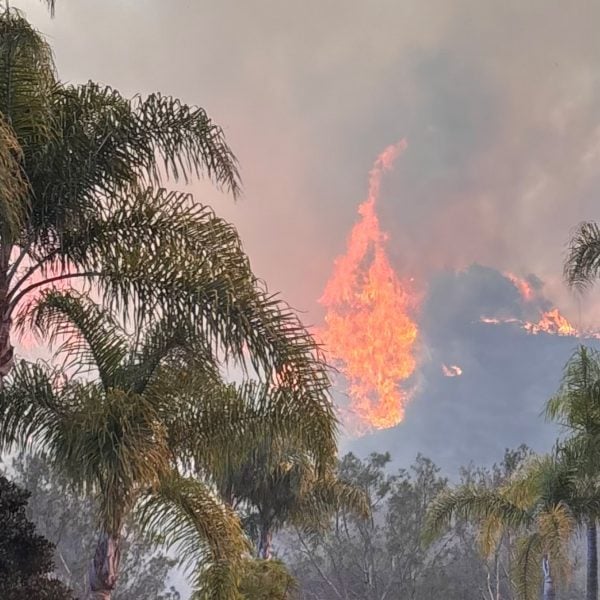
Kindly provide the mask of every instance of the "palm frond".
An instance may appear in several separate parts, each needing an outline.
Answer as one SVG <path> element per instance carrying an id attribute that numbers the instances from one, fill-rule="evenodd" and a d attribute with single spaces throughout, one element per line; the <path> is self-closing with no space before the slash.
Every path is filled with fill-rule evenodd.
<path id="1" fill-rule="evenodd" d="M 210 120 L 203 109 L 187 106 L 175 99 L 154 94 L 145 100 L 137 97 L 133 100 L 126 99 L 116 90 L 90 82 L 86 85 L 57 87 L 50 96 L 56 130 L 36 164 L 32 166 L 30 178 L 35 195 L 33 219 L 38 227 L 50 235 L 52 226 L 73 225 L 73 219 L 83 219 L 97 210 L 98 205 L 118 207 L 120 194 L 149 185 L 158 186 L 162 181 L 162 173 L 189 180 L 190 176 L 206 174 L 217 184 L 238 195 L 240 186 L 236 160 L 226 143 L 221 129 Z"/>
<path id="2" fill-rule="evenodd" d="M 39 34 L 17 10 L 4 11 L 0 17 L 0 111 L 6 123 L 10 126 L 23 153 L 26 167 L 39 159 L 39 150 L 54 134 L 54 123 L 49 99 L 56 85 L 55 69 L 51 50 L 44 38 Z"/>
<path id="3" fill-rule="evenodd" d="M 43 444 L 51 439 L 58 427 L 64 414 L 68 412 L 65 395 L 56 389 L 55 381 L 57 373 L 42 365 L 19 361 L 0 389 L 0 452 L 7 452 L 13 445 L 27 447 L 36 442 Z"/>
<path id="4" fill-rule="evenodd" d="M 545 410 L 547 418 L 556 421 L 569 428 L 585 431 L 589 433 L 595 428 L 600 432 L 600 354 L 597 350 L 583 346 L 579 346 L 566 363 L 558 392 L 547 402 Z"/>
<path id="5" fill-rule="evenodd" d="M 73 290 L 65 291 L 48 290 L 44 292 L 28 309 L 21 314 L 17 326 L 21 329 L 26 329 L 36 332 L 39 338 L 49 342 L 52 347 L 58 345 L 57 354 L 64 357 L 67 362 L 64 367 L 88 370 L 97 369 L 105 390 L 113 387 L 127 353 L 128 345 L 124 332 L 109 312 L 101 308 L 87 296 Z"/>
<path id="6" fill-rule="evenodd" d="M 541 566 L 543 554 L 543 543 L 540 535 L 534 532 L 517 540 L 515 560 L 512 562 L 513 578 L 518 596 L 519 600 L 538 600 L 540 596 L 540 592 L 542 581 L 542 571 Z"/>
<path id="7" fill-rule="evenodd" d="M 127 381 L 124 385 L 130 386 L 133 390 L 155 400 L 157 405 L 172 405 L 171 415 L 175 413 L 177 406 L 188 405 L 181 399 L 187 399 L 193 394 L 202 395 L 222 383 L 218 362 L 204 336 L 199 337 L 197 328 L 191 323 L 166 315 L 139 334 L 137 344 L 132 348 L 124 376 Z"/>
<path id="8" fill-rule="evenodd" d="M 210 120 L 204 109 L 183 104 L 177 99 L 159 94 L 153 94 L 144 99 L 138 97 L 132 102 L 133 124 L 130 142 L 139 154 L 156 155 L 161 157 L 165 171 L 177 178 L 181 176 L 187 181 L 191 173 L 199 176 L 204 172 L 217 184 L 223 186 L 237 196 L 240 191 L 240 184 L 236 158 L 226 143 L 222 129 Z M 147 169 L 152 172 L 154 164 Z M 159 183 L 160 177 L 154 178 Z"/>
<path id="9" fill-rule="evenodd" d="M 15 242 L 20 234 L 28 211 L 28 186 L 22 169 L 23 151 L 12 129 L 0 114 L 0 239 L 4 245 L 9 246 Z"/>
<path id="10" fill-rule="evenodd" d="M 597 223 L 593 222 L 583 222 L 579 226 L 571 238 L 569 243 L 567 256 L 564 266 L 564 275 L 568 285 L 580 290 L 583 290 L 590 286 L 595 279 L 600 275 L 600 229 Z"/>
<path id="11" fill-rule="evenodd" d="M 80 404 L 79 409 L 69 419 L 62 423 L 60 433 L 52 442 L 49 449 L 54 461 L 67 473 L 73 482 L 99 498 L 99 513 L 102 529 L 117 536 L 127 514 L 133 507 L 140 493 L 148 487 L 156 487 L 165 474 L 170 472 L 171 453 L 167 443 L 166 433 L 152 405 L 142 397 L 114 389 L 105 392 L 97 386 L 79 384 L 75 391 Z"/>
<path id="12" fill-rule="evenodd" d="M 164 533 L 167 544 L 176 548 L 183 564 L 195 571 L 196 587 L 207 591 L 208 595 L 202 597 L 223 600 L 237 600 L 237 580 L 242 556 L 249 548 L 236 515 L 220 502 L 206 484 L 199 481 L 183 477 L 173 472 L 160 480 L 160 484 L 143 498 L 138 509 L 138 515 L 144 527 Z"/>
<path id="13" fill-rule="evenodd" d="M 567 505 L 563 502 L 559 502 L 551 506 L 546 507 L 538 516 L 538 530 L 545 553 L 550 557 L 556 576 L 564 581 L 568 578 L 570 571 L 570 564 L 568 546 L 570 540 L 576 529 L 576 521 Z"/>
<path id="14" fill-rule="evenodd" d="M 500 492 L 482 487 L 468 486 L 462 486 L 456 489 L 445 490 L 436 497 L 428 509 L 423 535 L 424 542 L 429 545 L 444 532 L 451 524 L 454 519 L 476 520 L 481 522 L 487 519 L 497 519 L 505 527 L 522 528 L 531 522 L 531 516 L 529 512 L 511 501 Z"/>
<path id="15" fill-rule="evenodd" d="M 362 488 L 338 478 L 334 474 L 328 476 L 320 477 L 315 480 L 308 493 L 300 497 L 290 516 L 290 521 L 300 527 L 312 530 L 318 528 L 330 526 L 330 517 L 338 511 L 352 514 L 361 519 L 365 519 L 371 515 L 371 508 L 368 497 Z"/>
<path id="16" fill-rule="evenodd" d="M 267 440 L 273 453 L 277 453 L 276 448 L 298 448 L 312 457 L 319 472 L 332 465 L 335 458 L 335 444 L 329 434 L 330 414 L 318 405 L 306 406 L 300 411 L 296 391 L 251 381 L 236 385 L 212 384 L 196 371 L 186 374 L 174 371 L 165 373 L 167 382 L 162 386 L 165 391 L 172 386 L 171 380 L 174 375 L 179 383 L 179 390 L 188 396 L 188 401 L 180 406 L 185 414 L 185 420 L 174 411 L 171 429 L 175 445 L 186 452 L 190 452 L 198 464 L 227 472 L 236 465 L 240 466 L 252 452 Z"/>

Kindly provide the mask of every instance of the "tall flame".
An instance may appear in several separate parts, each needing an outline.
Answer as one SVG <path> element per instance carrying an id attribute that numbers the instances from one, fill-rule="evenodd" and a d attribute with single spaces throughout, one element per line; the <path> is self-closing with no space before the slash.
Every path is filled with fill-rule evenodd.
<path id="1" fill-rule="evenodd" d="M 400 281 L 390 264 L 385 248 L 387 237 L 381 230 L 375 208 L 384 172 L 392 167 L 395 160 L 406 147 L 406 141 L 402 141 L 385 149 L 379 156 L 369 174 L 369 196 L 358 208 L 360 219 L 354 226 L 348 238 L 346 253 L 336 259 L 332 275 L 320 300 L 326 309 L 325 326 L 321 334 L 326 348 L 345 374 L 349 384 L 350 409 L 359 420 L 358 429 L 383 428 L 391 427 L 402 420 L 409 392 L 398 384 L 413 375 L 416 365 L 414 347 L 418 329 L 410 315 L 415 303 L 407 284 Z"/>

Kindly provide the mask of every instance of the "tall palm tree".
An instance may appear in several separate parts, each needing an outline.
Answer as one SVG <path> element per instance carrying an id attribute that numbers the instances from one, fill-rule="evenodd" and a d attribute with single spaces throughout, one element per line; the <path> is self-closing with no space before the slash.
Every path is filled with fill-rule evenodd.
<path id="1" fill-rule="evenodd" d="M 65 85 L 57 77 L 50 47 L 17 10 L 7 8 L 0 15 L 0 382 L 13 365 L 12 324 L 36 302 L 35 291 L 64 282 L 78 284 L 99 294 L 106 306 L 119 312 L 139 327 L 151 320 L 156 312 L 167 311 L 202 328 L 223 357 L 247 363 L 265 380 L 287 381 L 326 406 L 329 380 L 316 345 L 293 311 L 266 290 L 253 274 L 235 229 L 187 194 L 163 189 L 165 179 L 186 180 L 205 174 L 218 186 L 238 195 L 240 187 L 236 160 L 219 129 L 202 110 L 161 94 L 126 99 L 113 89 L 95 84 Z"/>
<path id="2" fill-rule="evenodd" d="M 545 410 L 547 418 L 559 423 L 575 437 L 565 444 L 565 451 L 569 452 L 575 465 L 580 483 L 591 488 L 599 485 L 600 479 L 598 456 L 600 432 L 600 354 L 596 350 L 580 346 L 573 354 L 565 366 L 564 373 L 558 392 L 548 401 Z M 591 514 L 587 520 L 587 600 L 598 600 L 598 559 L 597 536 L 597 515 Z"/>
<path id="3" fill-rule="evenodd" d="M 424 534 L 425 541 L 430 543 L 442 534 L 454 518 L 475 521 L 480 527 L 483 551 L 487 553 L 491 552 L 503 530 L 512 530 L 519 535 L 514 565 L 514 576 L 516 591 L 523 600 L 536 599 L 542 586 L 544 600 L 553 600 L 555 596 L 555 577 L 565 578 L 568 573 L 568 546 L 578 522 L 591 513 L 597 514 L 600 506 L 600 491 L 581 488 L 574 477 L 572 465 L 557 454 L 534 459 L 505 485 L 495 489 L 468 485 L 443 492 L 429 507 Z"/>
<path id="4" fill-rule="evenodd" d="M 18 363 L 0 392 L 0 440 L 3 448 L 15 443 L 40 445 L 49 455 L 53 463 L 69 475 L 78 488 L 98 496 L 100 537 L 90 571 L 90 586 L 95 598 L 109 599 L 117 583 L 121 535 L 126 517 L 137 510 L 146 526 L 162 526 L 168 541 L 178 544 L 188 558 L 200 547 L 200 557 L 211 566 L 201 570 L 198 585 L 212 598 L 235 599 L 235 571 L 245 547 L 238 519 L 216 496 L 210 483 L 210 474 L 246 452 L 267 429 L 276 438 L 293 437 L 312 449 L 317 464 L 329 464 L 335 451 L 333 419 L 329 407 L 309 400 L 295 389 L 293 395 L 282 392 L 266 402 L 250 402 L 221 383 L 217 351 L 193 324 L 165 316 L 131 339 L 109 312 L 93 303 L 88 297 L 74 292 L 46 292 L 29 317 L 29 327 L 47 336 L 51 343 L 60 342 L 57 355 L 63 357 L 63 365 L 53 368 L 40 364 Z M 204 474 L 205 480 L 186 478 L 187 466 Z M 199 537 L 208 543 L 198 546 Z"/>

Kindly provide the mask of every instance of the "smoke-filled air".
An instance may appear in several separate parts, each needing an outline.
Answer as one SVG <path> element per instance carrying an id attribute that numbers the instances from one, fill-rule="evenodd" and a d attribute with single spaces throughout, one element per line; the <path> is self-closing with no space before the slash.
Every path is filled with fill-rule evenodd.
<path id="1" fill-rule="evenodd" d="M 600 417 L 600 3 L 584 0 L 329 0 L 219 0 L 0 0 L 0 600 L 599 600 Z"/>

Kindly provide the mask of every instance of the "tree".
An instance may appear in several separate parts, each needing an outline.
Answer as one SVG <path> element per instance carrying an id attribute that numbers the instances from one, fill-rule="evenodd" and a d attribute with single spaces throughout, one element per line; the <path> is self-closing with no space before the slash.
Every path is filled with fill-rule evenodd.
<path id="1" fill-rule="evenodd" d="M 598 496 L 590 497 L 575 484 L 571 465 L 558 454 L 533 459 L 515 474 L 507 484 L 495 490 L 484 486 L 465 485 L 442 492 L 430 505 L 423 537 L 429 542 L 434 539 L 457 517 L 477 522 L 480 527 L 483 551 L 488 554 L 502 533 L 507 530 L 512 530 L 519 536 L 513 569 L 516 588 L 520 597 L 526 600 L 537 598 L 542 583 L 544 600 L 554 600 L 556 575 L 565 581 L 569 567 L 569 545 L 579 518 L 600 500 Z"/>
<path id="2" fill-rule="evenodd" d="M 265 560 L 249 559 L 244 562 L 241 579 L 240 588 L 240 592 L 245 600 L 288 600 L 297 587 L 296 581 L 289 573 L 283 563 L 277 560 Z"/>
<path id="3" fill-rule="evenodd" d="M 575 437 L 568 442 L 564 450 L 566 456 L 572 458 L 576 455 L 576 460 L 571 460 L 574 472 L 580 487 L 587 487 L 587 493 L 592 497 L 596 494 L 599 487 L 598 477 L 599 469 L 597 458 L 598 454 L 598 440 L 600 436 L 600 354 L 592 349 L 580 346 L 573 354 L 566 364 L 562 381 L 558 393 L 548 401 L 546 407 L 546 416 L 562 425 Z M 592 505 L 587 515 L 581 515 L 586 522 L 588 559 L 587 570 L 587 600 L 598 600 L 598 590 L 597 510 Z"/>
<path id="4" fill-rule="evenodd" d="M 389 600 L 393 598 L 410 598 L 414 600 L 426 600 L 443 597 L 449 600 L 481 600 L 480 582 L 485 582 L 482 560 L 474 550 L 472 533 L 464 528 L 457 529 L 455 536 L 431 551 L 424 551 L 421 542 L 421 529 L 427 504 L 447 484 L 433 463 L 420 455 L 410 469 L 401 469 L 394 474 L 389 473 L 390 454 L 371 454 L 367 460 L 361 460 L 349 453 L 341 459 L 338 468 L 338 477 L 360 488 L 367 497 L 371 508 L 371 517 L 365 520 L 341 506 L 333 512 L 328 527 L 313 531 L 292 527 L 286 530 L 282 541 L 285 558 L 299 583 L 300 598 L 308 600 Z"/>
<path id="5" fill-rule="evenodd" d="M 293 524 L 309 527 L 317 527 L 329 521 L 330 514 L 337 508 L 343 506 L 365 517 L 369 510 L 361 490 L 338 477 L 330 464 L 324 464 L 315 453 L 314 445 L 296 434 L 282 439 L 268 430 L 245 454 L 226 462 L 229 467 L 218 474 L 217 481 L 222 496 L 232 508 L 243 511 L 246 530 L 255 541 L 257 554 L 260 559 L 267 560 L 272 557 L 272 540 L 275 533 L 285 526 Z M 252 387 L 249 402 L 255 404 L 257 397 L 269 398 L 275 392 L 269 387 Z"/>
<path id="6" fill-rule="evenodd" d="M 267 402 L 250 402 L 222 383 L 218 369 L 218 357 L 204 335 L 199 337 L 193 324 L 166 315 L 138 333 L 132 340 L 108 312 L 80 293 L 49 291 L 31 315 L 30 327 L 47 335 L 51 345 L 62 339 L 57 354 L 67 358 L 66 365 L 53 369 L 42 364 L 19 363 L 0 394 L 0 428 L 3 445 L 36 441 L 47 451 L 51 459 L 81 490 L 98 495 L 100 536 L 90 574 L 90 586 L 99 598 L 108 598 L 116 585 L 119 568 L 121 536 L 126 519 L 137 508 L 146 527 L 161 527 L 168 543 L 179 544 L 182 554 L 210 567 L 198 570 L 198 583 L 212 598 L 235 598 L 235 569 L 246 546 L 236 516 L 222 504 L 211 490 L 210 476 L 224 460 L 244 451 L 268 430 L 276 437 L 294 436 L 312 449 L 318 464 L 327 465 L 335 448 L 333 416 L 328 405 L 297 388 L 290 392 L 282 390 Z M 181 467 L 186 465 L 205 475 L 206 481 L 183 476 Z M 76 366 L 80 376 L 68 377 L 68 370 Z"/>
<path id="7" fill-rule="evenodd" d="M 73 597 L 70 591 L 58 580 L 49 576 L 53 569 L 53 545 L 35 531 L 35 526 L 26 518 L 26 507 L 29 494 L 7 480 L 4 476 L 0 476 L 0 520 L 2 527 L 0 538 L 0 595 L 5 600 L 71 600 Z"/>
<path id="8" fill-rule="evenodd" d="M 11 470 L 16 481 L 30 493 L 27 509 L 28 516 L 41 534 L 55 545 L 55 572 L 57 577 L 73 590 L 75 597 L 86 598 L 89 588 L 88 577 L 89 557 L 93 554 L 97 538 L 95 531 L 97 510 L 95 499 L 74 494 L 66 477 L 52 470 L 45 456 L 20 454 L 11 462 Z M 167 578 L 176 561 L 165 554 L 155 540 L 140 530 L 134 522 L 126 522 L 122 544 L 121 569 L 118 588 L 113 595 L 114 600 L 178 600 L 179 596 L 173 588 L 166 589 Z"/>
<path id="9" fill-rule="evenodd" d="M 132 250 L 139 252 L 142 263 L 149 252 L 164 247 L 164 221 L 171 207 L 181 216 L 184 196 L 159 189 L 164 175 L 188 179 L 194 173 L 206 173 L 217 183 L 237 194 L 239 183 L 235 160 L 218 127 L 212 123 L 203 110 L 184 105 L 175 99 L 154 94 L 145 99 L 125 100 L 117 91 L 91 83 L 81 86 L 62 85 L 57 78 L 49 45 L 16 10 L 5 8 L 0 15 L 0 135 L 2 142 L 0 173 L 2 192 L 0 203 L 0 374 L 7 375 L 12 361 L 11 321 L 23 299 L 33 290 L 58 281 L 79 279 L 97 282 L 111 301 L 130 302 L 134 298 L 147 308 L 158 300 L 158 293 L 143 289 L 140 267 Z M 164 283 L 164 277 L 155 279 L 155 291 Z M 158 236 L 157 246 L 151 247 L 151 234 Z M 122 244 L 128 220 L 128 244 Z M 119 266 L 129 267 L 120 276 Z M 177 230 L 178 218 L 171 223 Z"/>
<path id="10" fill-rule="evenodd" d="M 99 294 L 107 308 L 114 309 L 139 330 L 163 310 L 193 323 L 225 360 L 235 360 L 254 369 L 262 379 L 287 382 L 326 407 L 329 378 L 317 345 L 290 308 L 268 292 L 253 274 L 235 229 L 187 194 L 163 189 L 166 178 L 187 180 L 204 174 L 219 186 L 237 195 L 240 189 L 236 159 L 226 143 L 221 129 L 211 121 L 204 110 L 158 94 L 126 100 L 116 90 L 96 84 L 65 85 L 57 77 L 49 45 L 16 10 L 5 9 L 0 14 L 0 285 L 0 379 L 10 371 L 14 358 L 10 339 L 15 319 L 26 325 L 23 315 L 35 308 L 36 292 L 49 286 L 76 283 Z"/>

